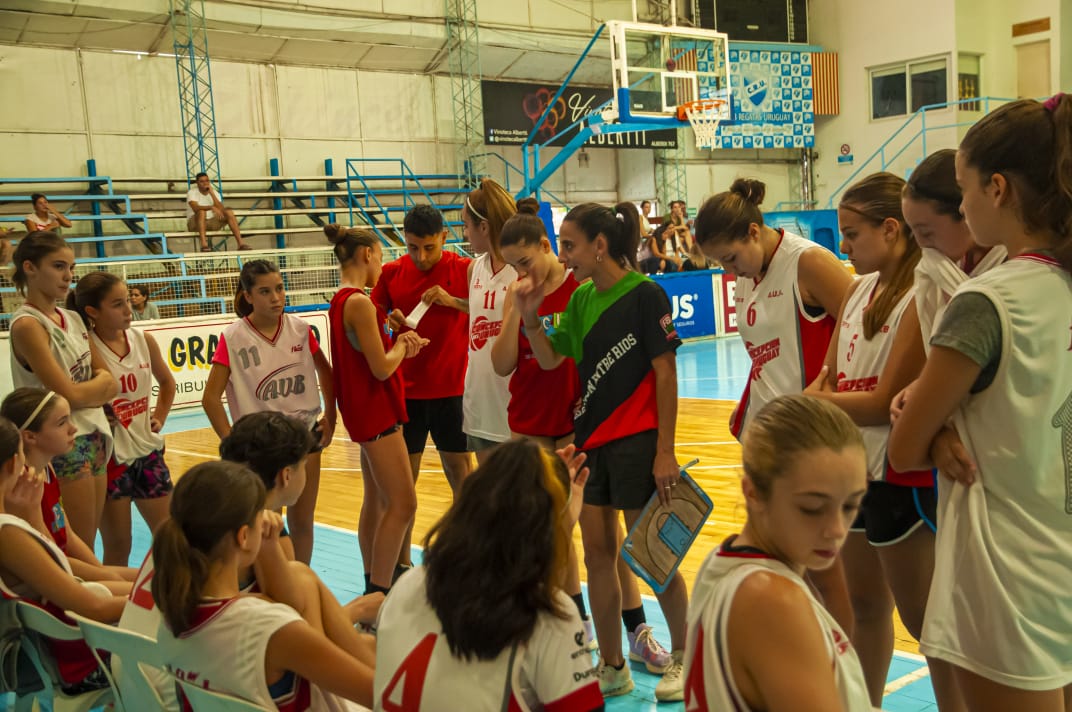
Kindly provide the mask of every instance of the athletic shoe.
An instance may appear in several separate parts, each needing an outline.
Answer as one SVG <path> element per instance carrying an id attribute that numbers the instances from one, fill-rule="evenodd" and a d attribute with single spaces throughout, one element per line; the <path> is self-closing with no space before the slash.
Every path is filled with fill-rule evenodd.
<path id="1" fill-rule="evenodd" d="M 684 695 L 683 650 L 673 651 L 671 662 L 655 689 L 655 696 L 657 701 L 683 701 Z"/>
<path id="2" fill-rule="evenodd" d="M 595 637 L 594 628 L 591 618 L 583 619 L 582 621 L 584 628 L 586 644 L 585 648 L 587 651 L 592 652 L 598 650 L 598 643 Z"/>
<path id="3" fill-rule="evenodd" d="M 637 626 L 636 632 L 628 632 L 629 650 L 629 659 L 638 662 L 643 662 L 650 673 L 657 674 L 664 673 L 671 663 L 671 655 L 654 637 L 651 627 L 645 624 Z"/>
<path id="4" fill-rule="evenodd" d="M 622 668 L 619 670 L 608 664 L 601 657 L 598 673 L 600 689 L 604 697 L 610 697 L 628 694 L 635 688 L 628 665 L 623 664 Z"/>

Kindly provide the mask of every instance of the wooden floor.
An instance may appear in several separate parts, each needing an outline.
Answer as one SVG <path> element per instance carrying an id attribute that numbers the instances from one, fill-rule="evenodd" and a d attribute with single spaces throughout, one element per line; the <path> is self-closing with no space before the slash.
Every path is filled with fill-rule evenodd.
<path id="1" fill-rule="evenodd" d="M 740 491 L 740 447 L 729 432 L 728 423 L 734 402 L 681 398 L 676 435 L 678 461 L 683 464 L 697 457 L 701 461 L 689 471 L 714 502 L 714 511 L 680 568 L 690 590 L 699 567 L 706 555 L 727 536 L 739 530 L 745 518 L 744 503 Z M 333 443 L 324 453 L 316 517 L 318 522 L 356 531 L 362 493 L 358 446 L 347 439 L 341 425 Z M 420 543 L 430 527 L 449 507 L 452 497 L 434 448 L 430 442 L 422 463 L 417 489 L 418 506 L 413 543 Z M 180 475 L 195 464 L 218 457 L 218 440 L 212 430 L 207 428 L 167 435 L 167 459 L 173 474 Z M 897 649 L 917 653 L 919 648 L 895 616 Z M 574 538 L 580 552 L 580 535 L 578 530 Z"/>

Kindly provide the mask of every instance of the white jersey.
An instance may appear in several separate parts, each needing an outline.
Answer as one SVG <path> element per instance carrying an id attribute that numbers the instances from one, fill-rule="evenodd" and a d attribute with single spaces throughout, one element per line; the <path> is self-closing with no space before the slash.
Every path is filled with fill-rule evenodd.
<path id="1" fill-rule="evenodd" d="M 504 302 L 509 285 L 518 279 L 517 271 L 507 264 L 496 273 L 492 271 L 491 254 L 484 254 L 473 261 L 469 292 L 469 349 L 463 401 L 463 429 L 466 434 L 496 442 L 503 442 L 511 438 L 507 417 L 507 409 L 509 402 L 509 377 L 498 376 L 494 370 L 491 358 L 491 349 L 502 328 Z"/>
<path id="2" fill-rule="evenodd" d="M 800 255 L 810 249 L 825 249 L 818 244 L 784 231 L 781 240 L 770 260 L 765 274 L 761 280 L 742 278 L 736 279 L 734 298 L 738 329 L 752 362 L 749 380 L 731 426 L 732 433 L 739 439 L 750 419 L 766 404 L 779 396 L 799 394 L 821 370 L 835 323 L 834 318 L 825 312 L 816 310 L 814 316 L 806 311 L 798 283 L 798 266 Z"/>
<path id="3" fill-rule="evenodd" d="M 602 704 L 597 675 L 585 645 L 584 630 L 575 606 L 568 596 L 560 591 L 556 593 L 556 604 L 569 616 L 565 619 L 546 613 L 540 613 L 531 638 L 517 648 L 510 668 L 511 648 L 505 649 L 493 660 L 460 660 L 452 655 L 436 614 L 427 602 L 425 568 L 418 566 L 400 578 L 381 607 L 377 629 L 376 669 L 374 683 L 374 710 L 402 710 L 401 701 L 405 699 L 407 712 L 452 712 L 462 707 L 469 712 L 497 712 L 508 708 L 520 712 L 548 709 L 579 710 L 594 709 Z M 508 689 L 510 698 L 503 700 Z"/>
<path id="4" fill-rule="evenodd" d="M 915 299 L 925 351 L 930 354 L 930 340 L 936 326 L 941 323 L 941 319 L 957 287 L 969 278 L 983 274 L 1007 259 L 1007 250 L 1002 246 L 995 246 L 976 264 L 969 274 L 965 273 L 962 268 L 935 248 L 923 248 L 920 261 L 915 268 Z"/>
<path id="5" fill-rule="evenodd" d="M 114 458 L 118 463 L 127 464 L 164 448 L 164 439 L 162 435 L 152 432 L 150 420 L 150 401 L 152 393 L 153 379 L 149 351 L 145 334 L 138 329 L 130 328 L 124 332 L 129 352 L 124 357 L 117 354 L 93 332 L 90 336 L 110 371 L 119 384 L 119 392 L 110 404 L 112 413 L 111 423 L 114 442 Z"/>
<path id="6" fill-rule="evenodd" d="M 279 630 L 290 623 L 303 620 L 300 614 L 287 605 L 269 602 L 255 596 L 241 596 L 234 598 L 203 601 L 195 610 L 193 627 L 178 637 L 174 636 L 166 624 L 160 624 L 157 635 L 158 645 L 171 673 L 181 679 L 213 691 L 234 695 L 281 712 L 349 712 L 366 708 L 323 691 L 297 675 L 293 675 L 293 686 L 284 694 L 275 698 L 270 693 L 265 671 L 265 657 L 270 638 Z"/>
<path id="7" fill-rule="evenodd" d="M 730 551 L 724 545 L 707 556 L 696 577 L 688 612 L 688 628 L 684 661 L 685 671 L 685 710 L 720 712 L 728 711 L 749 712 L 751 708 L 746 704 L 732 676 L 727 634 L 732 604 L 739 587 L 748 576 L 761 571 L 789 579 L 803 590 L 810 600 L 817 625 L 821 629 L 832 665 L 843 709 L 847 712 L 871 712 L 872 708 L 860 662 L 847 636 L 799 576 L 778 560 L 755 553 L 741 553 Z"/>
<path id="8" fill-rule="evenodd" d="M 910 288 L 894 306 L 882 328 L 868 340 L 864 333 L 864 314 L 871 302 L 878 284 L 879 274 L 875 272 L 864 276 L 857 281 L 843 309 L 836 355 L 837 392 L 868 392 L 876 390 L 879 380 L 888 360 L 904 311 L 913 300 L 914 290 Z M 867 455 L 869 480 L 884 481 L 888 473 L 887 453 L 890 425 L 860 426 Z"/>
<path id="9" fill-rule="evenodd" d="M 297 317 L 283 313 L 274 338 L 268 339 L 245 318 L 236 321 L 224 329 L 213 362 L 229 366 L 230 374 L 226 389 L 232 423 L 250 412 L 273 411 L 297 418 L 311 428 L 315 423 L 321 409 L 320 393 L 315 365 L 312 355 L 319 347 L 308 323 Z"/>
<path id="10" fill-rule="evenodd" d="M 48 336 L 51 353 L 61 368 L 66 371 L 72 382 L 80 383 L 92 380 L 93 374 L 89 334 L 80 316 L 75 312 L 57 307 L 56 311 L 62 323 L 58 325 L 36 307 L 24 304 L 13 313 L 11 322 L 12 326 L 21 318 L 33 318 L 44 327 Z M 88 435 L 97 430 L 105 437 L 106 451 L 110 456 L 111 448 L 111 430 L 102 407 L 72 409 L 71 421 L 77 429 L 76 436 Z M 48 389 L 31 370 L 19 363 L 12 347 L 10 359 L 14 387 L 34 387 Z"/>
<path id="11" fill-rule="evenodd" d="M 11 526 L 23 530 L 40 543 L 61 568 L 69 575 L 73 576 L 68 559 L 51 538 L 45 536 L 24 520 L 12 514 L 0 513 L 0 527 Z M 39 600 L 40 596 L 24 583 L 16 584 L 10 584 L 0 577 L 0 594 L 9 599 L 16 599 Z"/>
<path id="12" fill-rule="evenodd" d="M 1007 686 L 1033 690 L 1052 690 L 1072 683 L 1072 478 L 1072 331 L 1072 279 L 1053 259 L 1039 256 L 1021 256 L 963 284 L 956 293 L 980 293 L 994 304 L 1002 324 L 1002 355 L 991 386 L 966 398 L 954 416 L 957 430 L 979 470 L 975 484 L 967 487 L 940 478 L 935 567 L 920 646 L 925 655 L 940 658 Z"/>

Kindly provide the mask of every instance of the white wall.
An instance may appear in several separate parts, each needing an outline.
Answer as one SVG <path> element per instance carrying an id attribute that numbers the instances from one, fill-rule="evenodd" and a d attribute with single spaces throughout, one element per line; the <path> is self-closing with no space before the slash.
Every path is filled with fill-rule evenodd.
<path id="1" fill-rule="evenodd" d="M 810 7 L 811 41 L 839 54 L 840 90 L 840 116 L 818 117 L 816 123 L 816 197 L 821 208 L 833 192 L 905 121 L 906 116 L 871 121 L 868 68 L 909 60 L 946 55 L 955 58 L 956 21 L 953 2 L 935 2 L 931 0 L 901 0 L 895 3 L 863 2 L 856 0 L 812 0 Z M 919 152 L 918 147 L 888 168 L 901 176 L 913 167 Z M 954 130 L 945 135 L 928 137 L 928 151 L 957 144 Z M 841 144 L 849 144 L 855 157 L 855 165 L 837 164 Z M 954 123 L 954 111 L 929 112 L 929 118 L 944 123 Z M 955 64 L 951 64 L 949 91 L 952 98 L 954 86 Z M 966 6 L 975 0 L 958 0 Z M 877 166 L 860 175 L 879 170 Z"/>

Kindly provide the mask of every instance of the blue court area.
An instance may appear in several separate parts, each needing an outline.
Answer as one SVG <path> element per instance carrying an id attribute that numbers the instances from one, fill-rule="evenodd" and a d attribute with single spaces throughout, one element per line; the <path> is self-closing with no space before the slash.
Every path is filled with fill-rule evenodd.
<path id="1" fill-rule="evenodd" d="M 741 395 L 750 370 L 750 361 L 739 338 L 703 339 L 688 343 L 679 350 L 677 362 L 680 398 L 735 400 Z M 356 532 L 318 524 L 312 566 L 340 601 L 347 602 L 363 591 L 362 568 Z M 922 658 L 897 652 L 891 666 L 883 709 L 894 712 L 933 712 L 937 710 L 925 663 Z M 683 703 L 655 703 L 654 690 L 659 678 L 648 673 L 642 664 L 632 663 L 632 672 L 636 687 L 632 694 L 607 700 L 607 710 L 638 712 L 658 709 L 667 712 L 684 710 Z M 200 410 L 176 413 L 168 419 L 166 433 L 209 427 L 207 420 Z M 665 622 L 655 599 L 649 596 L 644 598 L 646 615 L 660 642 L 669 645 L 669 638 Z M 136 516 L 131 562 L 139 562 L 151 544 L 149 534 L 143 522 Z M 414 547 L 414 562 L 420 561 L 420 551 Z"/>

